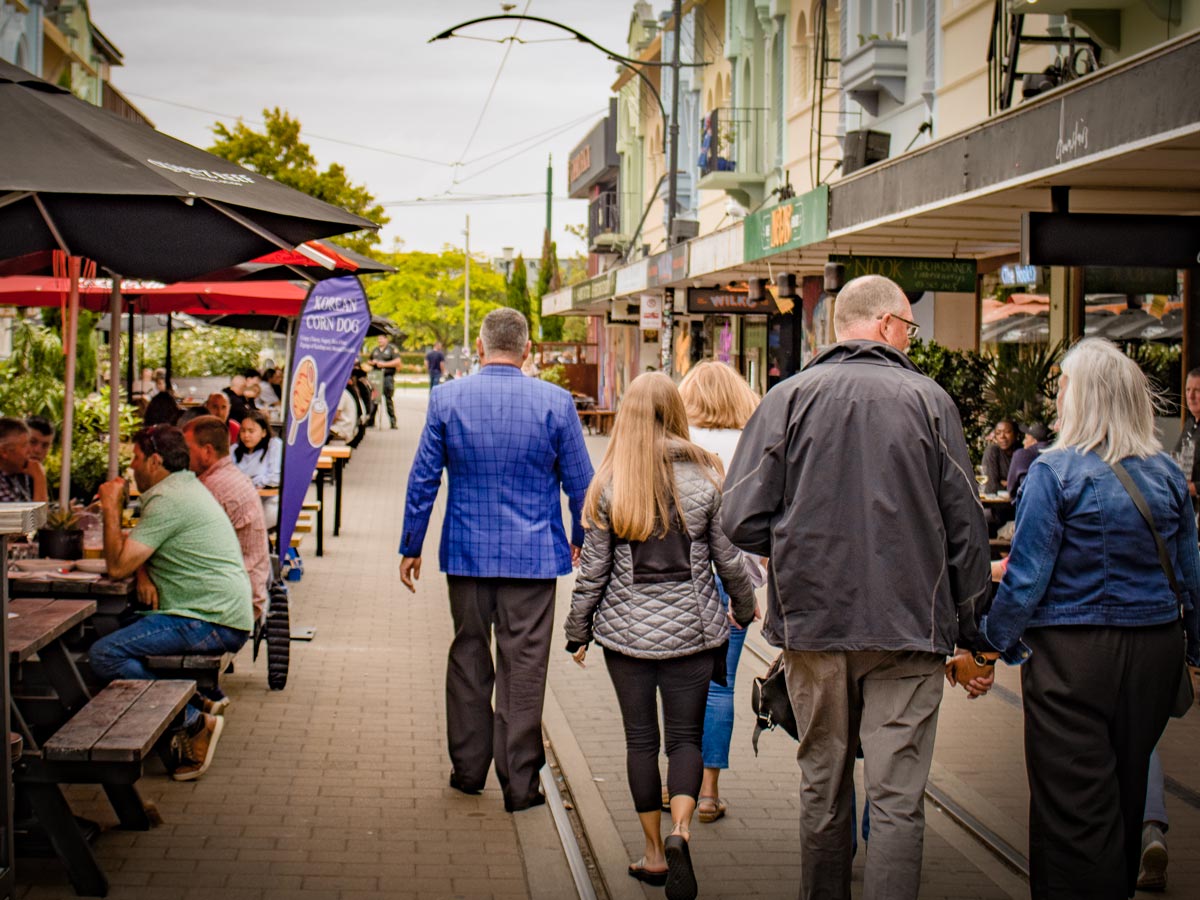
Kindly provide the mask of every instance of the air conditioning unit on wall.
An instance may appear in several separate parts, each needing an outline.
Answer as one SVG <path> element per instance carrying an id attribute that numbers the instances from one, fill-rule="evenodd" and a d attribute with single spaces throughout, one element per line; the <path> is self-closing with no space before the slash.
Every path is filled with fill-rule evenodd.
<path id="1" fill-rule="evenodd" d="M 842 172 L 847 175 L 873 164 L 887 159 L 890 151 L 890 133 L 867 130 L 848 131 L 844 137 L 843 150 Z"/>

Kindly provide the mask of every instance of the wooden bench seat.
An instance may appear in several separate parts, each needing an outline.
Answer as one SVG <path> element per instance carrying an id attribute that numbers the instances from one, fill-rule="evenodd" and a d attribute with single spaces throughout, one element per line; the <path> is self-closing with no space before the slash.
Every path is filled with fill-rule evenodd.
<path id="1" fill-rule="evenodd" d="M 321 502 L 314 500 L 305 500 L 302 504 L 302 511 L 317 511 L 321 509 Z"/>
<path id="2" fill-rule="evenodd" d="M 221 676 L 232 669 L 235 654 L 231 653 L 213 654 L 168 655 L 147 657 L 146 664 L 151 671 L 163 678 L 171 678 L 194 679 L 201 688 L 209 689 L 219 688 Z"/>
<path id="3" fill-rule="evenodd" d="M 196 692 L 195 680 L 118 680 L 109 684 L 50 738 L 42 745 L 43 758 L 49 762 L 138 763 L 148 758 L 158 740 Z"/>

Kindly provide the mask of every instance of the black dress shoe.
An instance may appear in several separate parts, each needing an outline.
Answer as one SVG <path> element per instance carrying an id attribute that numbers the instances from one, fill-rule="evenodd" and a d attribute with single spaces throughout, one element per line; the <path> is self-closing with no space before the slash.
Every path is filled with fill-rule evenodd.
<path id="1" fill-rule="evenodd" d="M 519 804 L 515 804 L 506 799 L 505 802 L 505 811 L 512 813 L 544 805 L 547 801 L 543 794 L 539 793 Z"/>
<path id="2" fill-rule="evenodd" d="M 449 786 L 456 790 L 469 795 L 478 795 L 482 793 L 483 789 L 482 785 L 477 786 L 469 784 L 459 778 L 456 773 L 452 771 L 449 778 Z"/>

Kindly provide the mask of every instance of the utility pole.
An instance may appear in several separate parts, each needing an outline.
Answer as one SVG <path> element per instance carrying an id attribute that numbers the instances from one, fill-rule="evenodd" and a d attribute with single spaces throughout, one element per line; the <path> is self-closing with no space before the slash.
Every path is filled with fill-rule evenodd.
<path id="1" fill-rule="evenodd" d="M 464 337 L 463 341 L 464 353 L 467 357 L 469 370 L 470 348 L 470 228 L 469 214 L 466 218 L 465 239 L 465 270 L 464 293 Z"/>
<path id="2" fill-rule="evenodd" d="M 682 30 L 681 11 L 681 0 L 673 0 L 674 35 L 671 64 L 672 76 L 671 108 L 669 130 L 670 141 L 667 238 L 668 247 L 675 242 L 673 225 L 675 220 L 677 204 L 679 133 L 679 102 Z"/>
<path id="3" fill-rule="evenodd" d="M 547 236 L 551 233 L 552 221 L 552 180 L 553 176 L 552 159 L 552 155 L 548 155 L 546 190 L 545 228 Z"/>

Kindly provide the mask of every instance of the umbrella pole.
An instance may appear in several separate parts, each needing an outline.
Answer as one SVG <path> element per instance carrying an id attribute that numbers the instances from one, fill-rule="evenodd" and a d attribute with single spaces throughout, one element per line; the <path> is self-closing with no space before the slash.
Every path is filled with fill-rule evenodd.
<path id="1" fill-rule="evenodd" d="M 65 387 L 61 447 L 62 452 L 59 502 L 62 509 L 68 509 L 70 494 L 70 473 L 73 431 L 76 366 L 76 333 L 79 305 L 79 283 L 81 264 L 81 257 L 69 256 L 68 261 L 68 277 L 70 282 L 67 320 L 63 325 L 64 342 L 66 354 Z"/>
<path id="2" fill-rule="evenodd" d="M 134 397 L 135 345 L 134 311 L 131 303 L 128 313 L 127 331 L 128 335 L 128 353 L 126 363 L 126 387 L 127 401 L 131 406 L 134 402 Z"/>
<path id="3" fill-rule="evenodd" d="M 114 276 L 112 282 L 112 291 L 110 299 L 110 331 L 109 410 L 109 449 L 108 476 L 110 480 L 117 477 L 119 473 L 120 405 L 119 381 L 120 377 L 120 363 L 119 356 L 120 334 L 119 324 L 121 308 L 120 277 Z"/>
<path id="4" fill-rule="evenodd" d="M 164 365 L 166 386 L 168 393 L 172 393 L 172 349 L 173 327 L 173 314 L 168 312 L 166 335 Z"/>

